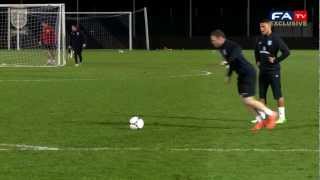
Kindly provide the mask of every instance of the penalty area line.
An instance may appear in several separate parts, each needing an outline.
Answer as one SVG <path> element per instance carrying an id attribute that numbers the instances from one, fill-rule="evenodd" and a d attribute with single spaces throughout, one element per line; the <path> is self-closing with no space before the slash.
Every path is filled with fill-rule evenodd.
<path id="1" fill-rule="evenodd" d="M 249 148 L 154 148 L 132 147 L 51 147 L 34 145 L 18 144 L 0 144 L 0 151 L 93 151 L 148 151 L 158 151 L 181 152 L 217 152 L 221 153 L 236 152 L 262 152 L 260 153 L 269 152 L 299 152 L 312 153 L 319 152 L 320 150 L 318 149 L 295 148 L 289 149 L 277 149 Z"/>

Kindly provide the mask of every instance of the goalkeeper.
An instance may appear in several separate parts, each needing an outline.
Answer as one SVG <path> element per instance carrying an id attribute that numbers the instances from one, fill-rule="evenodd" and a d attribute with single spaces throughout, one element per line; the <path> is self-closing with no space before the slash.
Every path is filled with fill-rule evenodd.
<path id="1" fill-rule="evenodd" d="M 71 48 L 74 53 L 75 62 L 75 66 L 79 66 L 82 62 L 82 51 L 85 46 L 86 48 L 85 40 L 83 34 L 80 32 L 79 27 L 79 26 L 72 25 L 72 31 L 70 37 L 70 41 L 69 48 Z"/>
<path id="2" fill-rule="evenodd" d="M 42 22 L 42 31 L 40 39 L 40 43 L 43 47 L 44 48 L 48 50 L 48 65 L 53 65 L 55 64 L 55 60 L 56 44 L 56 37 L 54 28 L 46 22 Z"/>

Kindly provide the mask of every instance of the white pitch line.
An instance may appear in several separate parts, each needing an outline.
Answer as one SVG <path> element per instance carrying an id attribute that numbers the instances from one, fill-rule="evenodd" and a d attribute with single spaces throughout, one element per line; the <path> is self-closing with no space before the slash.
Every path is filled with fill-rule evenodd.
<path id="1" fill-rule="evenodd" d="M 67 81 L 98 81 L 103 79 L 83 79 L 77 78 L 79 79 L 0 79 L 0 82 L 50 82 Z"/>
<path id="2" fill-rule="evenodd" d="M 58 150 L 60 149 L 58 148 L 49 147 L 43 146 L 30 145 L 22 144 L 0 144 L 0 147 L 15 148 L 18 150 L 27 150 L 42 151 Z"/>
<path id="3" fill-rule="evenodd" d="M 234 148 L 229 149 L 217 148 L 173 148 L 172 151 L 198 151 L 215 152 L 319 152 L 320 150 L 312 149 L 268 149 L 254 148 L 250 149 Z"/>
<path id="4" fill-rule="evenodd" d="M 0 149 L 0 151 L 55 151 L 157 151 L 188 152 L 218 152 L 222 153 L 233 152 L 308 152 L 312 153 L 316 152 L 320 152 L 320 150 L 314 149 L 305 149 L 301 148 L 295 149 L 274 149 L 252 148 L 154 148 L 132 147 L 60 147 L 62 148 L 55 147 L 39 146 L 35 145 L 17 144 L 0 144 L 0 147 L 5 147 L 5 149 Z"/>
<path id="5" fill-rule="evenodd" d="M 0 83 L 3 82 L 61 82 L 78 81 L 104 81 L 105 79 L 87 78 L 77 78 L 71 79 L 73 78 L 67 79 L 52 79 L 48 78 L 50 79 L 0 79 Z M 201 73 L 195 74 L 185 74 L 179 75 L 169 76 L 169 78 L 176 78 L 193 77 L 206 76 L 210 76 L 212 73 L 208 71 L 201 71 Z"/>
<path id="6" fill-rule="evenodd" d="M 179 75 L 169 76 L 169 78 L 178 78 L 189 77 L 193 77 L 206 76 L 210 76 L 212 73 L 208 71 L 201 71 L 201 73 L 197 74 L 185 74 Z"/>

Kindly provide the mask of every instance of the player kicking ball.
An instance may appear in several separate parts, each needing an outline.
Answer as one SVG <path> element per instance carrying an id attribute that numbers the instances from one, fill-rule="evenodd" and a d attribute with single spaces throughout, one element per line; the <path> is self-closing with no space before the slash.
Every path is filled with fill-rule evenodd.
<path id="1" fill-rule="evenodd" d="M 268 129 L 272 129 L 276 127 L 277 113 L 273 111 L 262 103 L 254 98 L 255 94 L 256 82 L 256 73 L 255 69 L 245 58 L 242 53 L 240 46 L 234 42 L 226 39 L 225 34 L 220 30 L 216 30 L 212 32 L 210 37 L 212 45 L 216 48 L 218 48 L 224 59 L 228 68 L 226 80 L 229 84 L 233 70 L 238 74 L 238 92 L 243 102 L 248 109 L 256 115 L 257 122 L 251 130 L 255 132 L 265 127 Z M 259 112 L 262 112 L 266 114 L 266 118 L 262 119 Z"/>

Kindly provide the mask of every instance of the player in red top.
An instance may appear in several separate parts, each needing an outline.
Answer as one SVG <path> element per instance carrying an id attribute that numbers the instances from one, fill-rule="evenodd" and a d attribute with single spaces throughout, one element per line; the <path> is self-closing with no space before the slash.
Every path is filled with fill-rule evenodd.
<path id="1" fill-rule="evenodd" d="M 55 64 L 55 58 L 56 40 L 56 36 L 54 28 L 51 26 L 46 22 L 42 22 L 42 30 L 40 39 L 40 43 L 43 47 L 44 48 L 48 50 L 48 65 L 52 65 Z"/>

